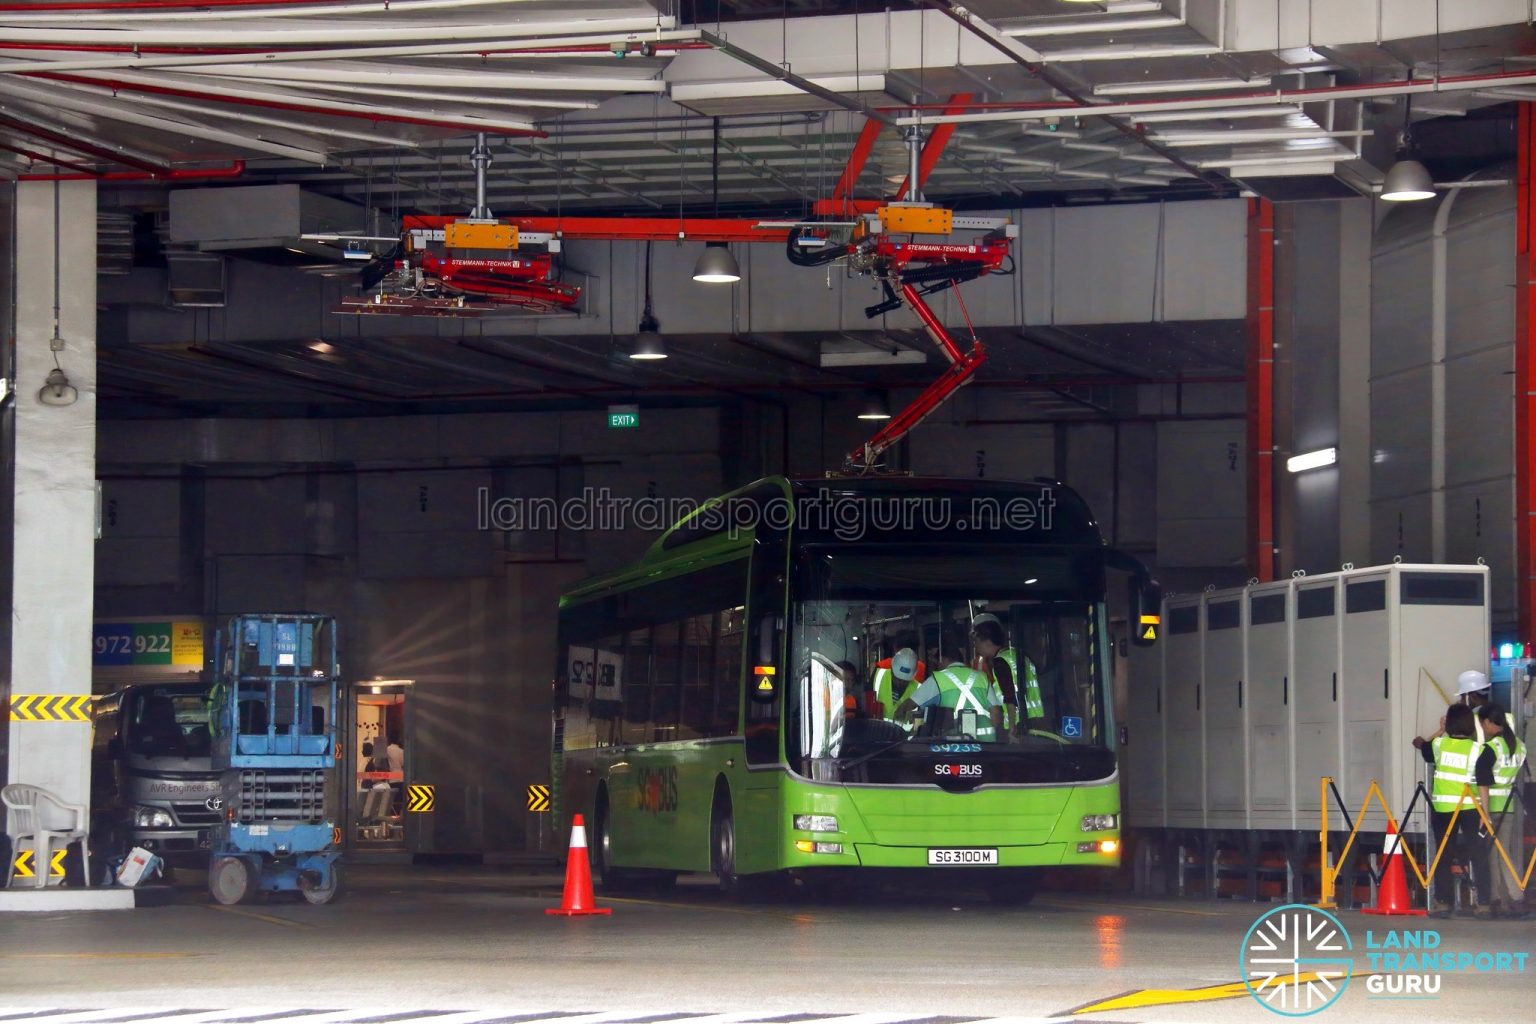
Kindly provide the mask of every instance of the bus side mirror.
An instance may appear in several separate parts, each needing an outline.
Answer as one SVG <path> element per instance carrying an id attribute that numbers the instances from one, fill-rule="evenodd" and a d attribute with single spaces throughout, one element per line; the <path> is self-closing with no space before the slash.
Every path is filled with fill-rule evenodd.
<path id="1" fill-rule="evenodd" d="M 1162 589 L 1158 583 L 1143 575 L 1133 575 L 1129 581 L 1128 610 L 1131 643 L 1139 647 L 1152 647 L 1161 636 L 1163 628 L 1161 619 Z"/>

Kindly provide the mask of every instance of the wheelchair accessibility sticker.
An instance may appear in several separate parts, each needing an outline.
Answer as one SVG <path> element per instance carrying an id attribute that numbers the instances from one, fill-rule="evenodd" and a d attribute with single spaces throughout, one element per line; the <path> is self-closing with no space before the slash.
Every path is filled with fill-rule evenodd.
<path id="1" fill-rule="evenodd" d="M 1064 739 L 1082 738 L 1083 733 L 1083 722 L 1081 717 L 1075 716 L 1064 716 L 1061 720 L 1061 734 Z"/>

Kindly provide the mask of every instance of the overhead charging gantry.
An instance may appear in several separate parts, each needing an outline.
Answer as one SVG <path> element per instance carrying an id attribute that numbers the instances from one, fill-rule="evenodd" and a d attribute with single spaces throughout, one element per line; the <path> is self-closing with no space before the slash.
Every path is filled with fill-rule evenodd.
<path id="1" fill-rule="evenodd" d="M 789 261 L 805 268 L 841 263 L 852 273 L 872 276 L 879 282 L 885 298 L 864 310 L 871 319 L 905 307 L 913 312 L 948 363 L 945 371 L 874 435 L 846 456 L 843 472 L 866 473 L 880 469 L 880 457 L 972 379 L 987 357 L 957 287 L 987 274 L 1012 274 L 1015 266 L 1012 251 L 1019 229 L 1006 218 L 965 217 L 923 199 L 922 188 L 956 126 L 942 123 L 926 138 L 919 127 L 905 129 L 909 173 L 891 201 L 849 197 L 885 125 L 872 119 L 865 126 L 831 197 L 814 202 L 811 220 L 789 221 L 673 217 L 492 217 L 485 200 L 489 153 L 482 134 L 470 156 L 476 168 L 477 204 L 467 217 L 405 216 L 397 244 L 362 268 L 360 295 L 344 298 L 335 312 L 421 316 L 477 316 L 500 310 L 545 314 L 579 312 L 581 289 L 561 282 L 558 256 L 568 240 L 678 241 L 784 243 Z M 927 302 L 928 297 L 953 289 L 970 338 L 963 349 Z M 319 235 L 308 238 L 349 244 L 395 240 L 363 236 Z M 956 94 L 945 112 L 962 112 L 972 95 Z M 955 237 L 962 232 L 980 233 L 963 242 Z"/>

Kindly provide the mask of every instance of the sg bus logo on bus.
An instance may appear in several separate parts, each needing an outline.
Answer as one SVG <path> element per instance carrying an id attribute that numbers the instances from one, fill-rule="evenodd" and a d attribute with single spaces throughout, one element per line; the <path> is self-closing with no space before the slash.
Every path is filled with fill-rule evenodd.
<path id="1" fill-rule="evenodd" d="M 658 769 L 642 768 L 636 774 L 636 809 L 653 814 L 675 812 L 678 808 L 677 772 L 675 767 L 666 767 Z"/>
<path id="2" fill-rule="evenodd" d="M 934 774 L 938 776 L 951 777 L 980 777 L 983 773 L 981 764 L 965 764 L 939 763 L 934 765 Z"/>

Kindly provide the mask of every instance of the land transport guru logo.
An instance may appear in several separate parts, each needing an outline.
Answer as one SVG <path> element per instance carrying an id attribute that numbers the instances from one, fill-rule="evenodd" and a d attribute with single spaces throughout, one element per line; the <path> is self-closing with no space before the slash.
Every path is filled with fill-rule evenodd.
<path id="1" fill-rule="evenodd" d="M 1272 909 L 1257 920 L 1246 933 L 1240 948 L 1240 967 L 1245 984 L 1252 997 L 1267 1009 L 1284 1016 L 1309 1016 L 1329 1007 L 1342 996 L 1353 974 L 1353 942 L 1347 930 L 1333 915 L 1314 907 L 1292 904 Z"/>
<path id="2" fill-rule="evenodd" d="M 1354 974 L 1352 936 L 1336 917 L 1315 907 L 1293 904 L 1274 909 L 1261 916 L 1247 932 L 1240 948 L 1240 967 L 1248 992 L 1261 1006 L 1283 1016 L 1309 1016 L 1328 1008 L 1342 996 Z M 1444 976 L 1458 974 L 1525 973 L 1529 952 L 1447 947 L 1438 930 L 1378 930 L 1366 930 L 1364 947 L 1368 968 L 1363 977 L 1368 999 L 1424 1000 L 1439 999 Z"/>

